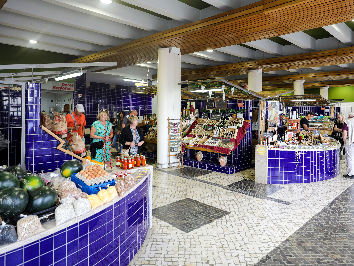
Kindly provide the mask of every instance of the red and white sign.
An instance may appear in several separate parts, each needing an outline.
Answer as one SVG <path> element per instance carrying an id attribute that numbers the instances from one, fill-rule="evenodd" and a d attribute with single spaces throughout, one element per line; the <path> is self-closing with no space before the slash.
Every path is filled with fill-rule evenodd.
<path id="1" fill-rule="evenodd" d="M 70 91 L 74 91 L 74 83 L 57 82 L 53 82 L 52 90 L 53 88 L 53 90 Z"/>
<path id="2" fill-rule="evenodd" d="M 48 90 L 65 91 L 74 91 L 74 83 L 60 82 L 47 82 L 49 83 L 42 84 L 41 88 L 44 90 Z"/>

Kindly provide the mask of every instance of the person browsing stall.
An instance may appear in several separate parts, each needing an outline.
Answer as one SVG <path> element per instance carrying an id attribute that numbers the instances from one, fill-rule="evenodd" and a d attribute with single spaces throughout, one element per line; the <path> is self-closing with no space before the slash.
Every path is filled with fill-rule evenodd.
<path id="1" fill-rule="evenodd" d="M 312 112 L 307 112 L 307 115 L 303 118 L 300 120 L 300 127 L 304 129 L 305 130 L 315 130 L 311 128 L 309 128 L 309 120 L 313 120 L 311 119 L 314 117 L 314 113 Z"/>
<path id="2" fill-rule="evenodd" d="M 117 142 L 121 132 L 123 123 L 123 120 L 125 116 L 125 112 L 124 111 L 120 111 L 118 116 L 114 121 L 113 125 L 115 125 L 114 134 L 113 142 L 113 146 L 114 146 L 118 154 L 122 153 L 121 152 L 122 147 L 120 143 L 119 142 L 117 146 Z M 119 148 L 118 146 L 119 144 Z"/>
<path id="3" fill-rule="evenodd" d="M 90 136 L 93 140 L 93 144 L 91 146 L 91 158 L 99 162 L 105 162 L 106 164 L 110 163 L 111 157 L 111 140 L 113 136 L 112 124 L 109 120 L 108 111 L 105 109 L 99 111 L 97 118 L 98 120 L 93 123 L 90 132 Z"/>
<path id="4" fill-rule="evenodd" d="M 67 126 L 68 130 L 70 130 L 73 132 L 77 132 L 79 136 L 83 139 L 84 135 L 84 132 L 86 124 L 86 119 L 84 114 L 83 113 L 85 112 L 84 107 L 82 104 L 77 104 L 73 113 L 69 114 L 66 115 Z"/>
<path id="5" fill-rule="evenodd" d="M 129 153 L 131 154 L 129 155 L 135 155 L 139 153 L 139 148 L 144 142 L 144 136 L 141 128 L 137 127 L 138 123 L 138 117 L 134 116 L 131 116 L 128 121 L 130 123 L 126 127 L 122 129 L 120 137 L 120 142 L 123 146 L 123 149 L 130 149 Z"/>
<path id="6" fill-rule="evenodd" d="M 122 128 L 125 128 L 127 126 L 129 117 L 133 116 L 137 116 L 138 114 L 139 113 L 135 110 L 134 110 L 128 115 L 124 116 L 122 123 Z"/>
<path id="7" fill-rule="evenodd" d="M 343 140 L 346 152 L 348 174 L 343 175 L 343 177 L 347 178 L 354 179 L 354 112 L 350 112 L 349 115 L 348 119 L 344 124 L 342 129 L 343 135 Z"/>
<path id="8" fill-rule="evenodd" d="M 344 118 L 344 114 L 340 113 L 338 114 L 338 118 L 334 125 L 334 128 L 332 133 L 332 137 L 341 143 L 341 147 L 340 151 L 344 150 L 343 151 L 344 156 L 345 154 L 344 143 L 343 138 L 343 134 Z"/>

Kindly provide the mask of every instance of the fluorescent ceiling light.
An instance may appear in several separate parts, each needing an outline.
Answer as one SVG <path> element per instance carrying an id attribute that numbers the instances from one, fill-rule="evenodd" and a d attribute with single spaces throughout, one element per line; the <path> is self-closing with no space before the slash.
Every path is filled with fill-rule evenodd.
<path id="1" fill-rule="evenodd" d="M 151 64 L 151 62 L 149 61 L 146 63 Z"/>
<path id="2" fill-rule="evenodd" d="M 123 80 L 125 81 L 137 83 L 148 83 L 142 80 L 138 80 L 125 78 Z"/>
<path id="3" fill-rule="evenodd" d="M 39 43 L 35 40 L 29 40 L 30 43 L 34 44 Z"/>
<path id="4" fill-rule="evenodd" d="M 102 3 L 107 4 L 111 4 L 112 2 L 112 0 L 100 0 Z"/>
<path id="5" fill-rule="evenodd" d="M 67 79 L 80 76 L 85 72 L 75 72 L 77 73 L 72 73 L 68 74 L 55 78 L 56 81 L 64 80 Z"/>
<path id="6" fill-rule="evenodd" d="M 290 101 L 295 102 L 308 101 L 306 102 L 311 101 L 316 101 L 316 99 L 295 99 Z"/>
<path id="7" fill-rule="evenodd" d="M 209 49 L 205 51 L 209 52 L 213 52 L 213 50 L 211 49 Z"/>
<path id="8" fill-rule="evenodd" d="M 201 90 L 195 90 L 190 92 L 200 92 L 209 93 L 209 91 L 217 92 L 221 92 L 223 90 L 221 89 L 216 89 L 204 90 L 204 91 L 200 89 Z"/>

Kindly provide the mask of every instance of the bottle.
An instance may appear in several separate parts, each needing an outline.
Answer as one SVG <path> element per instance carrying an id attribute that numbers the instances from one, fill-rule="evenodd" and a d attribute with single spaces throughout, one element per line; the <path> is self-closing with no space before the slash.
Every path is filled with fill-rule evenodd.
<path id="1" fill-rule="evenodd" d="M 128 157 L 128 169 L 132 169 L 133 167 L 133 163 L 131 157 Z"/>
<path id="2" fill-rule="evenodd" d="M 136 167 L 136 163 L 137 159 L 136 160 L 137 156 L 138 155 L 136 155 L 132 157 L 133 164 L 134 166 L 132 167 Z"/>
<path id="3" fill-rule="evenodd" d="M 119 168 L 120 166 L 120 158 L 121 157 L 117 156 L 116 163 L 116 167 Z"/>
<path id="4" fill-rule="evenodd" d="M 135 161 L 136 163 L 136 167 L 140 167 L 140 160 L 141 160 L 139 155 L 136 155 Z"/>
<path id="5" fill-rule="evenodd" d="M 123 163 L 123 170 L 127 170 L 128 168 L 128 162 L 126 158 L 124 158 Z"/>
<path id="6" fill-rule="evenodd" d="M 142 156 L 142 166 L 146 166 L 146 160 L 145 156 Z"/>

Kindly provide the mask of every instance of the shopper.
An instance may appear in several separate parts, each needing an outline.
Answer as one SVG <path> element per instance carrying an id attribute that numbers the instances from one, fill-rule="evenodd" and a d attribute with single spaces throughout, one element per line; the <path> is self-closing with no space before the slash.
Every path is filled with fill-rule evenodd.
<path id="1" fill-rule="evenodd" d="M 341 146 L 341 153 L 343 149 L 343 153 L 345 156 L 345 151 L 343 137 L 343 129 L 342 131 L 344 124 L 344 114 L 340 113 L 339 115 L 338 113 L 338 118 L 334 125 L 334 128 L 332 133 L 332 137 L 340 142 Z"/>
<path id="2" fill-rule="evenodd" d="M 304 129 L 305 130 L 315 130 L 310 128 L 309 127 L 309 120 L 310 120 L 314 117 L 314 113 L 312 112 L 307 112 L 306 116 L 300 120 L 300 127 Z"/>
<path id="3" fill-rule="evenodd" d="M 82 139 L 84 140 L 84 132 L 86 124 L 86 119 L 84 114 L 83 113 L 85 112 L 84 107 L 82 104 L 77 104 L 74 112 L 66 115 L 67 126 L 68 130 L 70 130 L 73 132 L 77 132 Z"/>
<path id="4" fill-rule="evenodd" d="M 122 123 L 122 128 L 125 128 L 127 126 L 129 117 L 133 116 L 137 116 L 138 114 L 138 112 L 136 110 L 132 110 L 130 114 L 125 116 Z"/>
<path id="5" fill-rule="evenodd" d="M 345 146 L 346 152 L 347 165 L 348 169 L 348 174 L 342 176 L 347 178 L 354 179 L 354 112 L 350 112 L 349 115 L 348 119 L 344 124 L 342 129 L 343 135 L 343 141 Z"/>
<path id="6" fill-rule="evenodd" d="M 118 116 L 114 121 L 113 125 L 115 126 L 114 131 L 113 145 L 119 155 L 121 152 L 122 146 L 118 141 L 118 145 L 117 144 L 118 139 L 120 135 L 122 128 L 122 123 L 125 116 L 125 112 L 124 111 L 120 111 L 122 112 L 119 112 Z M 119 148 L 118 146 L 119 145 Z"/>
<path id="7" fill-rule="evenodd" d="M 99 111 L 97 118 L 98 120 L 93 123 L 91 129 L 90 136 L 93 140 L 93 144 L 91 146 L 90 150 L 93 149 L 96 151 L 96 157 L 91 159 L 101 162 L 105 162 L 106 164 L 110 163 L 111 157 L 111 138 L 113 137 L 112 124 L 109 120 L 109 115 L 108 110 L 104 109 Z M 92 155 L 92 150 L 91 153 Z"/>
<path id="8" fill-rule="evenodd" d="M 122 129 L 122 131 L 120 137 L 120 142 L 123 146 L 123 149 L 130 149 L 129 152 L 130 155 L 134 155 L 138 153 L 139 153 L 139 148 L 144 142 L 144 138 L 143 133 L 141 128 L 137 127 L 138 123 L 138 117 L 134 116 L 131 116 L 128 121 L 129 125 Z"/>

